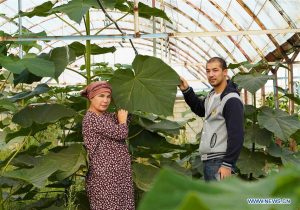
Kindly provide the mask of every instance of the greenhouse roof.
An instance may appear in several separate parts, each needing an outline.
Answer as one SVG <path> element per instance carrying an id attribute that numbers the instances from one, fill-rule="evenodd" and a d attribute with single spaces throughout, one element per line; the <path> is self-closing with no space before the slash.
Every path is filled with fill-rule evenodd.
<path id="1" fill-rule="evenodd" d="M 171 21 L 156 17 L 154 21 L 139 17 L 139 34 L 150 34 L 149 38 L 135 38 L 131 40 L 139 54 L 154 55 L 163 59 L 179 72 L 183 73 L 189 72 L 189 79 L 205 80 L 205 63 L 210 57 L 217 56 L 225 58 L 228 63 L 238 63 L 243 61 L 256 62 L 266 59 L 273 61 L 284 58 L 287 62 L 290 53 L 299 50 L 300 6 L 300 0 L 167 0 L 140 0 L 146 5 L 164 10 Z M 45 31 L 48 36 L 66 36 L 85 35 L 84 21 L 79 25 L 65 15 L 60 13 L 50 15 L 46 17 L 23 17 L 18 20 L 18 10 L 25 12 L 31 11 L 35 7 L 46 2 L 46 0 L 29 0 L 25 1 L 11 0 L 0 0 L 0 30 L 10 34 L 18 34 L 20 20 L 23 27 L 35 33 Z M 91 41 L 104 47 L 113 46 L 117 47 L 115 54 L 108 54 L 100 56 L 93 56 L 93 60 L 98 62 L 103 61 L 113 63 L 130 63 L 136 55 L 128 39 L 99 39 Z M 120 31 L 109 20 L 101 10 L 95 8 L 91 13 L 91 34 L 112 35 L 120 35 Z M 118 25 L 123 34 L 132 35 L 136 34 L 135 23 L 133 15 L 126 15 L 118 10 L 106 10 L 114 20 L 118 20 Z M 40 43 L 43 52 L 47 52 L 54 47 L 63 46 L 72 42 L 67 36 L 63 39 Z M 79 59 L 72 66 L 80 66 L 83 61 Z M 61 0 L 54 6 L 68 3 L 68 1 Z M 106 28 L 99 33 L 105 26 Z M 169 36 L 164 37 L 165 33 Z"/>

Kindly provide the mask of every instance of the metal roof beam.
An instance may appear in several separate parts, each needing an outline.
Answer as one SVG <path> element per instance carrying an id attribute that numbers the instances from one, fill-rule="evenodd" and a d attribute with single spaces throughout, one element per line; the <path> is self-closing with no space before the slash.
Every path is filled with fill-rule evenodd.
<path id="1" fill-rule="evenodd" d="M 262 22 L 251 10 L 243 1 L 244 0 L 236 0 L 242 7 L 253 19 L 263 30 L 266 30 L 266 28 L 264 24 Z M 287 55 L 276 40 L 272 35 L 268 33 L 267 35 L 272 42 L 275 46 L 277 49 L 285 59 L 288 63 L 289 59 Z"/>

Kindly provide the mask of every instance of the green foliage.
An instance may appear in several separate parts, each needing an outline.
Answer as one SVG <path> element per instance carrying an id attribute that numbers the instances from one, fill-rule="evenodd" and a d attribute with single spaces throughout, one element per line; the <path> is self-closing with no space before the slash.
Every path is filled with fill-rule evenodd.
<path id="1" fill-rule="evenodd" d="M 14 73 L 19 74 L 24 70 L 26 69 L 37 76 L 46 77 L 54 77 L 55 73 L 55 67 L 53 63 L 54 62 L 47 61 L 47 60 L 36 57 L 29 57 L 21 59 L 16 58 L 12 57 L 8 57 L 0 56 L 0 64 L 5 68 L 11 72 Z"/>
<path id="2" fill-rule="evenodd" d="M 253 94 L 263 86 L 268 80 L 273 78 L 272 76 L 266 75 L 257 72 L 253 72 L 251 73 L 238 73 L 234 78 L 234 82 L 238 84 L 239 88 L 243 88 L 252 93 Z"/>
<path id="3" fill-rule="evenodd" d="M 286 198 L 291 199 L 291 203 L 284 205 L 259 205 L 260 209 L 272 209 L 276 210 L 285 209 L 297 209 L 300 204 L 300 196 L 299 192 L 300 186 L 299 168 L 288 168 L 277 174 L 257 182 L 247 183 L 236 178 L 232 178 L 221 182 L 209 183 L 204 183 L 203 181 L 195 180 L 177 174 L 173 171 L 165 170 L 161 171 L 154 183 L 152 189 L 146 195 L 139 206 L 137 210 L 145 210 L 160 209 L 169 210 L 214 209 L 212 210 L 225 209 L 238 210 L 243 209 L 248 210 L 257 209 L 257 205 L 249 205 L 246 199 L 255 198 Z"/>
<path id="4" fill-rule="evenodd" d="M 37 96 L 44 93 L 48 92 L 50 89 L 48 85 L 46 84 L 38 84 L 36 88 L 35 86 L 35 89 L 31 91 L 26 91 L 16 94 L 8 99 L 11 102 L 15 102 L 26 99 L 29 99 L 35 96 Z"/>
<path id="5" fill-rule="evenodd" d="M 113 94 L 117 107 L 125 108 L 131 112 L 138 111 L 148 112 L 157 114 L 168 115 L 172 115 L 178 83 L 179 85 L 179 77 L 173 69 L 161 60 L 154 57 L 137 55 L 132 64 L 134 72 L 130 69 L 122 70 L 117 70 L 110 82 L 114 90 Z"/>
<path id="6" fill-rule="evenodd" d="M 296 116 L 292 116 L 287 113 L 283 111 L 278 109 L 276 110 L 266 107 L 262 107 L 257 119 L 260 125 L 272 132 L 278 137 L 282 139 L 287 141 L 291 135 L 300 129 L 300 124 L 299 120 Z"/>
<path id="7" fill-rule="evenodd" d="M 21 16 L 26 16 L 31 18 L 32 17 L 36 16 L 45 17 L 49 16 L 49 10 L 55 5 L 50 1 L 48 1 L 34 8 L 32 11 L 28 12 L 21 12 Z"/>
<path id="8" fill-rule="evenodd" d="M 91 44 L 91 54 L 94 55 L 109 53 L 113 53 L 117 50 L 116 49 L 115 47 L 99 47 L 99 46 L 95 44 Z M 84 55 L 86 52 L 86 50 L 85 45 L 84 45 L 79 42 L 74 42 L 67 46 L 74 51 L 77 57 Z"/>
<path id="9" fill-rule="evenodd" d="M 75 114 L 74 110 L 67 108 L 62 105 L 58 104 L 44 104 L 46 105 L 42 105 L 27 107 L 16 113 L 12 119 L 12 121 L 22 126 L 23 127 L 28 127 L 32 125 L 32 123 L 43 124 L 47 123 L 54 122 L 62 118 L 75 116 Z"/>
<path id="10" fill-rule="evenodd" d="M 31 158 L 32 162 L 29 164 L 33 166 L 33 168 L 26 169 L 28 168 L 22 168 L 15 170 L 9 171 L 2 173 L 2 176 L 22 180 L 34 185 L 34 186 L 39 188 L 44 187 L 48 178 L 53 181 L 59 181 L 64 179 L 68 177 L 77 171 L 80 167 L 85 165 L 85 155 L 86 157 L 85 151 L 81 145 L 74 144 L 66 148 L 56 148 L 60 151 L 49 152 L 46 156 Z"/>
<path id="11" fill-rule="evenodd" d="M 8 83 L 7 87 L 15 85 L 18 92 L 2 90 L 0 98 L 1 128 L 1 139 L 12 145 L 9 152 L 1 153 L 0 170 L 0 206 L 9 209 L 87 209 L 88 203 L 84 188 L 84 176 L 87 169 L 85 160 L 86 154 L 82 145 L 81 122 L 86 109 L 86 100 L 77 95 L 83 86 L 50 87 L 45 84 L 40 84 L 29 90 L 25 85 L 40 81 L 44 77 L 58 78 L 69 65 L 81 56 L 115 53 L 116 47 L 103 48 L 95 44 L 89 47 L 79 42 L 74 42 L 68 45 L 54 48 L 48 53 L 30 54 L 32 48 L 41 49 L 37 42 L 2 42 L 0 46 L 0 65 L 10 72 L 1 71 L 0 78 Z M 221 183 L 209 185 L 202 182 L 187 181 L 173 173 L 163 172 L 158 179 L 164 178 L 161 184 L 152 184 L 155 177 L 163 167 L 172 168 L 181 173 L 201 177 L 201 162 L 198 157 L 197 144 L 174 144 L 174 140 L 189 121 L 177 122 L 171 121 L 159 115 L 167 116 L 172 114 L 176 91 L 179 78 L 173 69 L 159 59 L 149 56 L 137 55 L 132 65 L 118 64 L 111 68 L 107 63 L 86 63 L 78 69 L 71 69 L 88 81 L 103 80 L 110 80 L 114 90 L 114 101 L 118 107 L 127 108 L 133 115 L 128 140 L 129 150 L 133 159 L 133 171 L 135 185 L 141 193 L 152 188 L 155 193 L 151 192 L 145 197 L 145 201 L 140 205 L 140 209 L 218 209 L 235 209 L 250 209 L 249 205 L 239 204 L 239 196 L 281 196 L 280 191 L 294 200 L 292 208 L 300 201 L 295 198 L 300 193 L 292 183 L 299 183 L 298 168 L 293 176 L 287 175 L 284 179 L 271 177 L 261 184 L 244 183 L 233 179 Z M 245 116 L 246 120 L 246 143 L 238 164 L 242 178 L 253 176 L 252 179 L 259 179 L 268 175 L 267 165 L 273 165 L 278 168 L 283 164 L 300 165 L 299 153 L 289 151 L 285 144 L 281 147 L 274 143 L 274 136 L 283 137 L 287 140 L 291 137 L 295 138 L 299 137 L 299 122 L 295 116 L 265 108 L 258 109 L 252 106 L 246 106 Z M 70 26 L 74 22 L 80 24 L 90 8 L 99 9 L 98 2 L 91 0 L 73 0 L 59 6 L 49 1 L 35 7 L 32 11 L 20 13 L 22 16 L 31 17 L 37 16 L 42 17 L 58 13 L 66 14 L 72 21 L 65 20 Z M 232 68 L 248 68 L 250 73 L 238 74 L 235 79 L 239 86 L 254 93 L 271 78 L 268 74 L 269 65 L 263 62 L 255 64 L 245 63 L 233 64 Z M 125 0 L 103 0 L 105 8 L 114 9 L 133 14 L 133 2 Z M 171 22 L 164 11 L 151 7 L 139 2 L 139 16 L 149 19 L 157 16 Z M 22 43 L 25 58 L 21 59 L 10 51 Z M 45 32 L 35 33 L 24 29 L 23 36 L 46 36 Z M 284 92 L 283 98 L 287 97 L 298 103 L 299 97 Z M 4 32 L 0 31 L 2 36 L 15 36 Z M 287 191 L 284 186 L 291 187 L 291 191 Z M 273 120 L 271 125 L 267 120 Z M 269 193 L 271 188 L 276 190 Z M 257 146 L 252 148 L 253 143 Z"/>
<path id="12" fill-rule="evenodd" d="M 255 124 L 251 127 L 247 127 L 245 130 L 244 140 L 246 144 L 249 143 L 256 143 L 263 146 L 269 146 L 271 142 L 273 139 L 273 133 L 263 128 L 261 128 L 256 124 Z"/>
<path id="13" fill-rule="evenodd" d="M 70 48 L 66 47 L 59 47 L 52 49 L 49 54 L 49 60 L 53 62 L 55 66 L 55 73 L 54 78 L 58 79 L 58 78 L 60 75 L 65 69 L 68 64 L 74 61 L 75 61 L 76 57 L 74 51 L 70 50 Z"/>
<path id="14" fill-rule="evenodd" d="M 98 4 L 93 0 L 72 0 L 74 1 L 70 1 L 66 4 L 60 5 L 62 6 L 55 7 L 49 11 L 52 13 L 62 13 L 66 14 L 69 18 L 79 24 L 80 24 L 83 18 L 83 17 L 91 7 L 98 7 Z"/>

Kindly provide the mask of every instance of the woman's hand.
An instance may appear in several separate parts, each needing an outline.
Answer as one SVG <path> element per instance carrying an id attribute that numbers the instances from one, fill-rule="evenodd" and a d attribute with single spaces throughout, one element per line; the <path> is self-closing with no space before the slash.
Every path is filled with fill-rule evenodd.
<path id="1" fill-rule="evenodd" d="M 123 109 L 119 109 L 121 110 L 118 110 L 117 114 L 118 122 L 121 124 L 125 124 L 127 123 L 128 111 Z"/>
<path id="2" fill-rule="evenodd" d="M 181 80 L 179 85 L 178 86 L 182 92 L 183 91 L 184 91 L 188 89 L 189 87 L 188 83 L 187 82 L 184 78 L 180 76 L 180 80 Z"/>

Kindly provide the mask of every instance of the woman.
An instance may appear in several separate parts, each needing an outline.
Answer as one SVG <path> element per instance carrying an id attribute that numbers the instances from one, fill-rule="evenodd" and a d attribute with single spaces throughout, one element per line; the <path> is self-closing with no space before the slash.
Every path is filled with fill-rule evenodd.
<path id="1" fill-rule="evenodd" d="M 89 170 L 86 182 L 86 189 L 90 204 L 91 210 L 134 210 L 134 196 L 131 169 L 131 159 L 125 141 L 128 135 L 128 131 L 127 120 L 128 112 L 124 110 L 119 110 L 116 114 L 107 112 L 111 99 L 112 90 L 110 85 L 108 82 L 100 81 L 89 84 L 80 94 L 90 100 L 90 106 L 83 120 L 83 136 L 85 145 L 87 149 L 89 160 Z"/>

